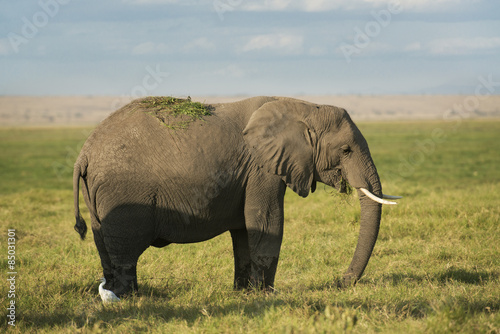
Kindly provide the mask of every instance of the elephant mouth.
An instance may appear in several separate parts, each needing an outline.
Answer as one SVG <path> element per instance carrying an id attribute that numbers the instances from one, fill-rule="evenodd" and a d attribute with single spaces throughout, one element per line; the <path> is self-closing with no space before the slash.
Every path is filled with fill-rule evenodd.
<path id="1" fill-rule="evenodd" d="M 344 177 L 341 169 L 335 169 L 332 179 L 334 179 L 332 183 L 335 189 L 337 189 L 339 193 L 349 195 L 353 192 L 353 188 L 347 181 L 345 177 Z"/>
<path id="2" fill-rule="evenodd" d="M 329 175 L 332 182 L 326 182 L 333 186 L 339 193 L 349 195 L 352 193 L 355 188 L 349 184 L 347 180 L 343 174 L 341 169 L 337 168 Z M 391 205 L 395 205 L 398 203 L 390 200 L 402 199 L 402 196 L 395 196 L 383 194 L 382 198 L 379 197 L 370 192 L 369 190 L 363 187 L 356 187 L 356 189 L 360 190 L 365 196 L 376 202 L 382 204 Z M 313 182 L 312 188 L 313 192 L 316 188 L 316 182 Z"/>
<path id="3" fill-rule="evenodd" d="M 353 188 L 345 179 L 341 178 L 340 178 L 335 185 L 335 188 L 338 189 L 339 193 L 349 195 L 353 192 Z"/>
<path id="4" fill-rule="evenodd" d="M 339 193 L 348 194 L 352 194 L 353 188 L 347 181 L 343 174 L 341 169 L 336 169 L 334 178 L 335 180 L 335 188 L 338 189 Z M 397 205 L 397 202 L 389 201 L 389 199 L 394 200 L 403 198 L 400 196 L 395 196 L 383 194 L 382 198 L 375 195 L 365 188 L 364 187 L 360 187 L 356 189 L 358 189 L 363 193 L 369 198 L 374 201 L 381 204 L 392 205 Z"/>

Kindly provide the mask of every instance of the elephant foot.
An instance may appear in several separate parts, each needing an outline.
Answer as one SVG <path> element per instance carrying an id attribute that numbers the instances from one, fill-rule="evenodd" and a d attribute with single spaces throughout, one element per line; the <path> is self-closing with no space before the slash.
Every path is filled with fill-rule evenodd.
<path id="1" fill-rule="evenodd" d="M 253 263 L 245 268 L 247 270 L 242 270 L 236 271 L 234 283 L 234 290 L 263 291 L 272 293 L 275 292 L 274 285 L 274 281 L 278 259 L 275 257 L 262 257 L 259 259 L 262 264 Z"/>
<path id="2" fill-rule="evenodd" d="M 242 291 L 244 290 L 250 292 L 257 291 L 261 292 L 262 291 L 272 293 L 276 292 L 273 283 L 269 282 L 266 283 L 265 280 L 259 279 L 250 279 L 246 278 L 244 279 L 235 279 L 234 286 L 234 290 L 237 291 Z"/>
<path id="3" fill-rule="evenodd" d="M 127 266 L 119 267 L 113 269 L 113 275 L 105 275 L 105 284 L 101 287 L 106 290 L 107 290 L 115 295 L 119 298 L 133 293 L 138 290 L 136 267 L 135 265 L 131 265 Z"/>
<path id="4" fill-rule="evenodd" d="M 275 291 L 274 286 L 273 284 L 266 284 L 265 282 L 261 281 L 252 281 L 249 286 L 248 289 L 249 290 L 258 291 L 269 292 L 271 293 Z"/>
<path id="5" fill-rule="evenodd" d="M 246 286 L 242 286 L 236 287 L 233 289 L 236 291 L 242 291 L 246 294 L 261 293 L 269 294 L 273 294 L 279 292 L 272 286 L 266 286 L 263 284 L 259 284 L 253 283 L 255 284 L 250 284 Z"/>
<path id="6" fill-rule="evenodd" d="M 250 285 L 250 280 L 247 278 L 235 278 L 234 283 L 233 289 L 236 291 L 246 290 L 249 289 Z"/>
<path id="7" fill-rule="evenodd" d="M 275 291 L 274 286 L 274 280 L 268 279 L 267 280 L 265 276 L 258 276 L 258 278 L 256 277 L 251 278 L 248 285 L 247 289 L 256 291 L 260 291 L 269 292 L 271 293 Z"/>

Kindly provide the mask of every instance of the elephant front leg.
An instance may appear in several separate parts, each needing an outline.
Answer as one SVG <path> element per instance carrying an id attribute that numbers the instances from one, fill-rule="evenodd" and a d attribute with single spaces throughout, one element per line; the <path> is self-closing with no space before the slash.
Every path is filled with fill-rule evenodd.
<path id="1" fill-rule="evenodd" d="M 235 269 L 234 276 L 234 289 L 237 290 L 245 289 L 250 287 L 251 262 L 248 239 L 248 235 L 246 229 L 241 229 L 237 230 L 232 230 L 230 231 L 232 239 L 234 256 L 234 265 Z"/>
<path id="2" fill-rule="evenodd" d="M 277 266 L 279 258 L 279 253 L 275 256 L 272 255 L 268 256 L 259 256 L 254 260 L 252 262 L 250 278 L 250 287 L 261 290 L 274 291 L 274 283 Z"/>
<path id="3" fill-rule="evenodd" d="M 256 289 L 274 290 L 274 282 L 283 235 L 283 223 L 284 219 L 283 208 L 283 201 L 286 188 L 284 183 L 272 176 L 267 182 L 260 178 L 258 179 L 254 188 L 252 188 L 252 182 L 249 182 L 245 205 L 245 223 L 247 231 L 251 263 L 250 276 L 250 285 Z"/>

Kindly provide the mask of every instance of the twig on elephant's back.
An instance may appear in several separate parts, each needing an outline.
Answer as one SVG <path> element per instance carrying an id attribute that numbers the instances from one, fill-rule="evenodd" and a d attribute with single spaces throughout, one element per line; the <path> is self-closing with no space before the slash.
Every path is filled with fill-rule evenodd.
<path id="1" fill-rule="evenodd" d="M 197 120 L 203 120 L 203 116 L 212 116 L 211 112 L 214 108 L 210 105 L 206 105 L 199 102 L 192 102 L 190 97 L 183 99 L 167 96 L 168 97 L 157 96 L 155 97 L 147 97 L 140 100 L 137 102 L 144 108 L 144 112 L 155 117 L 168 128 L 174 130 L 187 128 L 189 124 Z"/>

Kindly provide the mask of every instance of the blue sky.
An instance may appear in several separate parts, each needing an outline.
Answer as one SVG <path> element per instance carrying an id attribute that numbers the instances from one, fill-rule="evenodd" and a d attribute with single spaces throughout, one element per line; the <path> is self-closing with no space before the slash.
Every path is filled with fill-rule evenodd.
<path id="1" fill-rule="evenodd" d="M 0 95 L 204 95 L 393 94 L 472 94 L 480 77 L 491 77 L 494 82 L 500 82 L 500 2 L 491 0 L 308 0 L 126 0 L 88 1 L 66 0 L 13 1 L 0 0 Z"/>

